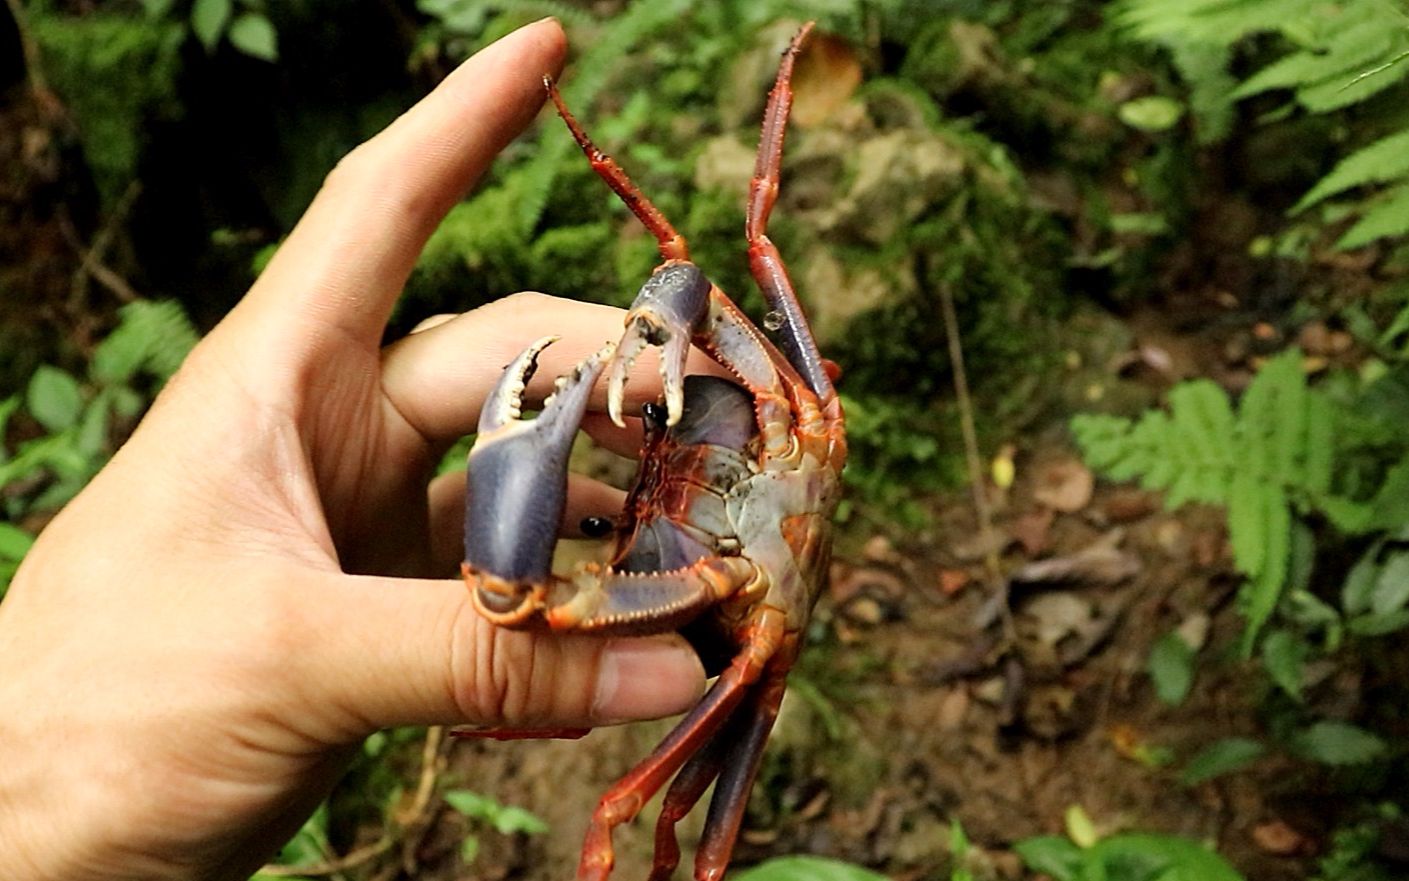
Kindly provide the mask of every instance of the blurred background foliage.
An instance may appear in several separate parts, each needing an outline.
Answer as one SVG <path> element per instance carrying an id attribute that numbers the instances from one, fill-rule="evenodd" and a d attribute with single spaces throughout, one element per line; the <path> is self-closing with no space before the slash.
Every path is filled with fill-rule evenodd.
<path id="1" fill-rule="evenodd" d="M 937 543 L 932 495 L 965 479 L 944 299 L 952 299 L 983 447 L 1088 408 L 1135 418 L 1160 393 L 1102 380 L 1132 337 L 1123 322 L 1153 310 L 1179 331 L 1266 326 L 1231 359 L 1244 366 L 1222 384 L 1239 392 L 1267 354 L 1313 320 L 1353 338 L 1358 356 L 1320 387 L 1348 413 L 1370 406 L 1387 421 L 1347 429 L 1335 461 L 1345 498 L 1363 506 L 1406 452 L 1389 419 L 1404 412 L 1409 205 L 1409 17 L 1395 0 L 635 0 L 366 0 L 9 0 L 0 36 L 0 511 L 0 591 L 37 531 L 110 455 L 186 351 L 242 294 L 343 154 L 381 128 L 476 49 L 536 17 L 558 16 L 573 44 L 562 91 L 587 128 L 690 239 L 696 262 L 757 317 L 763 309 L 742 250 L 743 205 L 762 106 L 781 47 L 804 19 L 820 28 L 799 63 L 781 198 L 770 231 L 792 269 L 826 354 L 842 365 L 852 451 L 844 516 L 854 537 L 881 530 Z M 393 339 L 430 313 L 462 311 L 523 288 L 624 306 L 657 260 L 654 243 L 593 174 L 558 121 L 546 113 L 442 224 L 423 253 L 388 333 Z M 1316 501 L 1287 515 L 1275 586 L 1257 595 L 1244 653 L 1266 621 L 1281 627 L 1271 674 L 1287 693 L 1327 622 L 1284 595 L 1300 541 L 1382 571 L 1406 538 L 1399 510 L 1352 526 Z M 1087 423 L 1082 440 L 1096 464 L 1122 478 L 1141 477 L 1152 464 L 1119 466 L 1127 423 Z M 537 834 L 538 827 L 467 791 L 449 803 L 483 834 Z M 379 807 L 406 800 L 382 756 L 413 736 L 368 745 L 365 794 Z M 1068 850 L 1095 844 L 1072 834 L 1022 853 L 1050 877 L 1086 877 Z M 326 811 L 295 842 L 292 863 L 329 850 Z M 1409 622 L 1392 599 L 1376 600 L 1378 635 L 1395 634 Z M 1323 877 L 1360 878 L 1369 857 L 1333 850 L 1346 865 Z M 1236 489 L 1219 484 L 1197 498 L 1238 508 Z M 1397 806 L 1366 801 L 1358 816 L 1399 817 Z M 1183 440 L 1155 438 L 1153 465 Z M 396 828 L 396 812 L 377 808 L 373 822 Z M 1365 760 L 1394 755 L 1380 738 Z M 1325 540 L 1325 518 L 1350 537 Z M 1370 607 L 1364 586 L 1347 613 Z"/>

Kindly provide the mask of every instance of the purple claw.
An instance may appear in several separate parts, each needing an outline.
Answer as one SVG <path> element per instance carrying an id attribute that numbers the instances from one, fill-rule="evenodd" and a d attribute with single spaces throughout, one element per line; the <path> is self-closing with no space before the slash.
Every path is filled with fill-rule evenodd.
<path id="1" fill-rule="evenodd" d="M 566 498 L 568 457 L 592 388 L 615 347 L 607 345 L 556 381 L 554 393 L 546 399 L 537 418 L 521 420 L 523 391 L 536 368 L 539 354 L 557 338 L 547 336 L 533 343 L 506 368 L 481 414 L 478 437 L 469 455 L 465 527 L 465 560 L 470 566 L 511 582 L 540 583 L 548 577 Z"/>
<path id="2" fill-rule="evenodd" d="M 627 329 L 620 342 L 608 382 L 608 413 L 617 426 L 624 426 L 622 411 L 625 387 L 630 370 L 640 353 L 649 345 L 662 346 L 660 366 L 667 409 L 667 425 L 672 426 L 677 423 L 683 410 L 683 384 L 685 365 L 693 335 L 707 311 L 711 283 L 693 263 L 673 262 L 658 268 L 640 290 L 627 317 Z"/>

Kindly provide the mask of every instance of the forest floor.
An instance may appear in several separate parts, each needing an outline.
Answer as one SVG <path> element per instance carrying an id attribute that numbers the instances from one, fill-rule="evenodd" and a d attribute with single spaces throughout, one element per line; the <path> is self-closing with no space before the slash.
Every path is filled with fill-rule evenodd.
<path id="1" fill-rule="evenodd" d="M 1267 676 L 1235 658 L 1242 623 L 1232 601 L 1238 585 L 1220 512 L 1208 509 L 1163 510 L 1158 494 L 1096 483 L 1074 453 L 1062 413 L 1012 438 L 1016 479 L 1008 488 L 988 487 L 995 520 L 987 537 L 965 492 L 927 502 L 930 525 L 909 534 L 856 517 L 842 529 L 831 583 L 772 741 L 734 861 L 741 866 L 779 854 L 816 853 L 870 866 L 899 881 L 948 877 L 950 821 L 959 821 L 976 847 L 982 877 L 1025 878 L 1011 844 L 1038 834 L 1062 834 L 1068 809 L 1079 805 L 1102 832 L 1124 829 L 1178 833 L 1209 841 L 1251 880 L 1286 881 L 1308 877 L 1331 832 L 1333 797 L 1322 773 L 1272 753 L 1237 773 L 1188 788 L 1178 782 L 1178 768 L 1216 739 L 1260 732 Z M 548 824 L 548 835 L 480 833 L 481 850 L 468 876 L 458 856 L 470 822 L 444 805 L 430 806 L 411 860 L 417 880 L 571 878 L 587 821 L 600 794 L 657 743 L 673 723 L 661 722 L 594 731 L 579 742 L 456 742 L 448 747 L 441 779 L 531 811 Z M 1218 305 L 1204 296 L 1120 318 L 1095 311 L 1078 317 L 1073 340 L 1102 341 L 1089 350 L 1073 342 L 1069 400 L 1110 393 L 1155 397 L 1177 379 L 1209 375 L 1233 390 L 1246 381 L 1258 343 L 1295 335 L 1312 357 L 1345 357 L 1340 337 L 1322 325 L 1274 329 L 1251 320 L 1187 320 Z M 0 162 L 25 171 L 0 188 L 0 245 L 6 281 L 29 297 L 0 304 L 11 342 L 50 335 L 59 324 L 83 340 L 92 325 L 77 318 L 108 296 L 90 269 L 70 269 L 88 249 L 75 244 L 65 217 L 30 215 L 27 206 L 49 203 L 51 146 L 2 135 L 22 128 L 0 122 Z M 1175 628 L 1200 653 L 1192 688 L 1181 704 L 1171 707 L 1155 694 L 1146 667 L 1152 645 Z M 656 801 L 617 835 L 618 879 L 647 876 Z M 1362 700 L 1353 672 L 1327 668 L 1319 686 L 1322 707 Z M 687 859 L 703 819 L 698 811 L 680 826 Z M 986 560 L 997 555 L 999 578 Z"/>
<path id="2" fill-rule="evenodd" d="M 1157 493 L 1095 483 L 1075 453 L 1061 421 L 1014 439 L 1016 479 L 1005 491 L 989 486 L 994 528 L 985 540 L 966 493 L 935 501 L 929 526 L 913 534 L 865 530 L 857 517 L 843 531 L 828 593 L 819 605 L 812 647 L 793 680 L 734 859 L 739 866 L 781 854 L 816 853 L 870 866 L 898 880 L 948 877 L 949 824 L 956 819 L 976 846 L 980 877 L 1027 878 L 1010 845 L 1033 835 L 1063 833 L 1067 809 L 1079 805 L 1102 833 L 1126 829 L 1175 833 L 1212 843 L 1251 880 L 1278 881 L 1307 877 L 1331 830 L 1324 780 L 1294 761 L 1269 754 L 1245 770 L 1188 788 L 1177 781 L 1179 765 L 1220 737 L 1257 736 L 1267 677 L 1235 657 L 1242 624 L 1232 601 L 1238 584 L 1220 511 L 1195 507 L 1167 513 Z M 600 730 L 575 742 L 460 743 L 452 748 L 448 773 L 463 785 L 539 815 L 552 831 L 545 836 L 484 836 L 475 878 L 542 879 L 571 877 L 583 830 L 599 795 L 663 736 L 670 722 Z M 1245 348 L 1237 339 L 1267 330 L 1227 323 L 1192 335 L 1169 333 L 1175 316 L 1148 313 L 1124 319 L 1087 315 L 1088 339 L 1127 339 L 1126 353 L 1094 368 L 1111 380 L 1159 389 L 1175 378 L 1215 372 L 1235 384 Z M 1192 688 L 1178 707 L 1160 701 L 1145 670 L 1153 643 L 1175 629 L 1200 652 Z M 462 817 L 445 810 L 423 841 L 418 879 L 454 878 L 458 843 L 468 830 Z M 619 878 L 642 878 L 648 873 L 657 799 L 618 835 Z M 1010 609 L 1010 626 L 986 562 L 988 547 L 996 550 Z M 695 815 L 681 825 L 687 859 L 703 818 Z M 1342 678 L 1332 686 L 1347 702 L 1360 699 L 1355 681 Z M 1090 374 L 1073 370 L 1073 381 L 1088 383 Z"/>

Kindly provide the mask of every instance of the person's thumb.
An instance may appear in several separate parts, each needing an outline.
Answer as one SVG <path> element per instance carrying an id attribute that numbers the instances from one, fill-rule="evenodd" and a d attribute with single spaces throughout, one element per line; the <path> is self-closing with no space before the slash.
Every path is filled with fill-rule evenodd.
<path id="1" fill-rule="evenodd" d="M 411 724 L 468 724 L 520 729 L 592 726 L 673 715 L 691 707 L 701 695 L 705 675 L 698 657 L 682 638 L 673 634 L 645 637 L 613 637 L 514 631 L 495 626 L 478 616 L 459 582 L 329 574 L 301 593 L 308 602 L 325 603 L 322 625 L 298 663 L 314 667 L 302 672 L 305 681 L 323 690 L 322 705 L 337 712 L 334 721 L 351 740 L 377 728 Z"/>

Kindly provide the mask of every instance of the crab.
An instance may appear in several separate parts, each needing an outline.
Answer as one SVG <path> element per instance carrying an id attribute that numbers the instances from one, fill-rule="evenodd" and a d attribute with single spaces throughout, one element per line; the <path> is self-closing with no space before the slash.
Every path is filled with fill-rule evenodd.
<path id="1" fill-rule="evenodd" d="M 767 105 L 745 219 L 749 266 L 770 307 L 768 327 L 777 326 L 776 346 L 690 258 L 686 241 L 609 156 L 594 146 L 547 76 L 544 88 L 594 169 L 657 239 L 662 261 L 638 292 L 625 318 L 625 334 L 560 377 L 535 419 L 521 419 L 523 391 L 551 337 L 539 338 L 507 366 L 484 408 L 469 458 L 463 575 L 478 613 L 499 626 L 622 635 L 679 631 L 691 641 L 715 680 L 702 699 L 657 747 L 602 797 L 590 822 L 577 875 L 584 881 L 603 881 L 613 867 L 612 829 L 635 818 L 650 797 L 670 782 L 656 828 L 652 881 L 669 878 L 681 858 L 674 826 L 718 780 L 694 863 L 696 879 L 719 879 L 725 873 L 763 750 L 829 566 L 831 527 L 846 450 L 843 412 L 834 384 L 836 367 L 822 357 L 766 224 L 777 197 L 794 62 L 812 23 L 800 29 L 784 53 Z M 612 524 L 612 552 L 606 562 L 582 562 L 566 573 L 551 570 L 557 530 L 565 507 L 568 455 L 593 386 L 606 371 L 608 414 L 620 426 L 627 375 L 641 352 L 659 346 L 664 400 L 644 407 L 642 463 L 621 517 Z M 691 345 L 710 355 L 729 378 L 685 373 Z"/>

